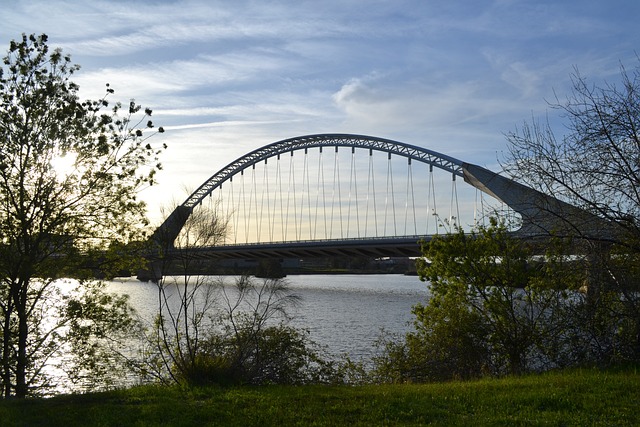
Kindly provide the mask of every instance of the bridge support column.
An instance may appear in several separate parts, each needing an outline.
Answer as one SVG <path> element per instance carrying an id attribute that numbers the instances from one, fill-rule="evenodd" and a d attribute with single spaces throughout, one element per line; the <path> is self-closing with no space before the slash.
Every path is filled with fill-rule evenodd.
<path id="1" fill-rule="evenodd" d="M 162 260 L 153 260 L 155 261 L 150 261 L 147 268 L 139 270 L 136 277 L 139 281 L 146 282 L 150 281 L 156 283 L 162 280 L 163 276 L 163 264 Z"/>
<path id="2" fill-rule="evenodd" d="M 178 206 L 155 232 L 151 238 L 151 244 L 153 245 L 152 256 L 146 269 L 138 271 L 137 275 L 137 279 L 141 281 L 148 281 L 159 282 L 163 277 L 163 266 L 165 261 L 161 259 L 168 251 L 174 247 L 174 242 L 178 236 L 182 228 L 191 214 L 192 209 L 184 206 Z"/>
<path id="3" fill-rule="evenodd" d="M 276 258 L 267 258 L 259 261 L 256 271 L 256 277 L 269 278 L 275 279 L 276 278 L 281 278 L 286 276 L 283 269 L 282 264 L 282 259 Z"/>

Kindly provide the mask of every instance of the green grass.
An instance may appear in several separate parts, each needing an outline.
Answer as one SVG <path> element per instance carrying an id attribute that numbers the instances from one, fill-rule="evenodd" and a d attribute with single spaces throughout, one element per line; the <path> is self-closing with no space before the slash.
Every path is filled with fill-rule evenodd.
<path id="1" fill-rule="evenodd" d="M 519 426 L 629 426 L 640 425 L 640 376 L 635 367 L 603 371 L 586 369 L 510 378 L 420 385 L 338 386 L 286 386 L 182 389 L 177 387 L 145 386 L 111 392 L 60 396 L 55 398 L 19 401 L 0 401 L 0 425 L 5 426 L 228 426 L 319 426 L 358 425 L 375 426 L 384 425 Z"/>

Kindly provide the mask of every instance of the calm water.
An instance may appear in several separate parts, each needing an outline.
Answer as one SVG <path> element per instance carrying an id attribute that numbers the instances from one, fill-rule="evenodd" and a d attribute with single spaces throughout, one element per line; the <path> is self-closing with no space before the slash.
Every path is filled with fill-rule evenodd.
<path id="1" fill-rule="evenodd" d="M 347 354 L 357 360 L 372 355 L 374 348 L 374 344 L 383 329 L 388 332 L 402 334 L 410 329 L 412 318 L 411 309 L 414 304 L 426 301 L 427 296 L 426 285 L 415 276 L 391 275 L 291 275 L 286 278 L 294 293 L 302 297 L 302 303 L 293 312 L 294 318 L 290 325 L 308 330 L 312 340 L 327 347 L 329 352 L 336 356 Z M 157 287 L 152 283 L 142 283 L 134 279 L 109 282 L 109 289 L 114 292 L 128 294 L 132 304 L 145 319 L 152 319 L 157 309 Z"/>

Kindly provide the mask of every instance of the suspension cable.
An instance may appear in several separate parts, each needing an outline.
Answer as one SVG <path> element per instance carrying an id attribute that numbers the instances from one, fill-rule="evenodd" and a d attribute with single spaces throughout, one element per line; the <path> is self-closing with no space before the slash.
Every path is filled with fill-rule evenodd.
<path id="1" fill-rule="evenodd" d="M 254 163 L 252 172 L 254 176 L 253 178 L 255 199 L 254 200 L 256 216 L 257 216 L 256 225 L 256 234 L 257 232 L 256 242 L 259 243 L 262 241 L 262 227 L 264 215 L 263 209 L 264 205 L 264 195 L 267 190 L 259 192 L 257 191 L 256 182 L 257 184 L 256 176 L 257 172 Z M 268 187 L 268 183 L 264 184 Z"/>
<path id="2" fill-rule="evenodd" d="M 245 185 L 245 179 L 244 168 L 241 172 L 241 194 L 239 203 L 242 202 L 242 217 L 244 220 L 244 230 L 245 243 L 249 242 L 248 241 L 248 226 L 249 226 L 248 222 L 247 205 L 246 207 L 247 201 Z"/>
<path id="3" fill-rule="evenodd" d="M 234 205 L 233 177 L 229 177 L 227 189 L 228 188 L 227 194 L 228 194 L 229 201 L 226 205 L 225 219 L 224 219 L 227 224 L 230 224 L 227 222 L 231 220 L 232 227 L 235 221 L 231 217 L 236 209 L 231 209 Z M 234 234 L 235 236 L 235 229 Z M 236 243 L 234 239 L 235 244 Z"/>
<path id="4" fill-rule="evenodd" d="M 310 197 L 309 190 L 309 181 L 308 152 L 306 148 L 303 163 L 303 177 L 301 197 L 300 204 L 300 219 L 299 226 L 300 228 L 299 233 L 300 239 L 302 236 L 302 232 L 303 224 L 305 223 L 304 219 L 305 203 L 305 194 L 307 194 L 307 199 L 311 198 Z M 310 217 L 310 213 L 308 216 Z"/>
<path id="5" fill-rule="evenodd" d="M 414 235 L 418 234 L 417 233 L 417 228 L 415 206 L 414 190 L 413 185 L 413 180 L 412 165 L 411 158 L 408 158 L 407 167 L 407 177 L 406 190 L 405 205 L 404 228 L 404 236 L 409 235 L 407 234 L 409 202 L 411 199 L 411 205 L 413 217 Z"/>
<path id="6" fill-rule="evenodd" d="M 429 223 L 432 216 L 434 217 L 435 225 L 435 233 L 437 236 L 439 228 L 438 225 L 436 203 L 435 188 L 433 176 L 433 165 L 430 164 L 429 167 L 428 191 L 427 198 L 427 207 L 426 230 L 426 235 L 429 235 Z"/>
<path id="7" fill-rule="evenodd" d="M 252 184 L 249 203 L 250 207 L 250 215 L 248 215 L 249 221 L 255 216 L 259 216 L 260 213 L 258 209 L 258 196 L 256 186 L 256 175 L 255 164 L 253 164 L 251 174 Z M 256 228 L 256 232 L 257 236 L 256 237 L 258 243 L 259 241 L 259 235 L 260 219 L 258 219 L 255 224 Z"/>
<path id="8" fill-rule="evenodd" d="M 352 203 L 355 203 L 356 229 L 356 237 L 361 238 L 360 229 L 359 206 L 358 200 L 357 185 L 357 181 L 355 159 L 355 147 L 351 147 L 351 159 L 350 176 L 349 193 L 349 197 L 347 219 L 347 237 L 349 237 L 350 225 L 351 211 L 351 207 Z M 355 202 L 352 201 L 352 188 L 355 199 Z"/>
<path id="9" fill-rule="evenodd" d="M 334 199 L 334 206 L 337 202 L 338 209 L 339 227 L 339 234 L 340 238 L 344 238 L 343 230 L 344 232 L 342 209 L 341 186 L 339 165 L 338 146 L 335 146 L 334 165 L 334 184 L 337 184 L 337 199 L 338 200 Z"/>
<path id="10" fill-rule="evenodd" d="M 454 231 L 456 225 L 459 220 L 459 210 L 457 194 L 456 175 L 452 173 L 452 186 L 450 208 L 449 223 L 450 231 Z M 455 211 L 456 215 L 454 217 L 454 202 L 455 204 Z"/>
<path id="11" fill-rule="evenodd" d="M 386 228 L 388 220 L 387 215 L 388 211 L 389 193 L 391 193 L 391 200 L 392 218 L 394 229 L 394 236 L 397 236 L 397 225 L 395 211 L 395 197 L 394 192 L 393 177 L 391 157 L 391 152 L 388 152 L 387 183 L 387 188 L 385 200 L 385 217 L 383 234 L 386 235 Z"/>
<path id="12" fill-rule="evenodd" d="M 374 169 L 373 156 L 373 150 L 369 148 L 369 167 L 367 187 L 367 205 L 365 217 L 365 221 L 368 229 L 368 221 L 369 195 L 372 195 L 373 203 L 374 229 L 373 237 L 379 237 L 378 233 L 377 208 L 376 204 L 375 181 Z"/>
<path id="13" fill-rule="evenodd" d="M 484 192 L 480 191 L 479 190 L 480 196 L 481 215 L 482 221 L 482 225 L 484 226 L 486 225 L 485 221 L 486 219 L 486 215 L 484 203 Z"/>
<path id="14" fill-rule="evenodd" d="M 326 239 L 330 238 L 329 226 L 328 219 L 327 211 L 326 194 L 326 185 L 324 173 L 324 162 L 322 162 L 322 196 L 323 212 L 324 234 L 324 238 Z M 322 147 L 320 147 L 320 157 L 324 158 L 322 151 Z"/>
<path id="15" fill-rule="evenodd" d="M 482 221 L 482 226 L 484 226 L 485 217 L 484 213 L 483 192 L 476 188 L 475 190 L 474 211 L 474 217 L 473 221 L 474 223 L 474 227 L 476 230 Z"/>
<path id="16" fill-rule="evenodd" d="M 281 168 L 280 157 L 279 153 L 276 160 L 275 185 L 276 189 L 274 192 L 273 209 L 273 213 L 271 229 L 271 236 L 276 236 L 275 235 L 276 225 L 277 212 L 279 211 L 280 215 L 281 222 L 284 223 L 283 216 L 282 191 Z M 281 232 L 279 238 L 282 239 Z M 278 200 L 279 202 L 279 210 L 278 208 Z M 272 241 L 275 241 L 273 237 L 272 237 Z"/>
<path id="17" fill-rule="evenodd" d="M 293 206 L 294 234 L 297 229 L 297 215 L 295 199 L 295 184 L 294 161 L 293 156 L 294 152 L 291 150 L 288 181 L 287 202 L 286 215 L 287 219 L 287 223 L 289 223 L 290 215 L 289 216 L 291 202 L 291 198 L 293 195 L 294 201 Z M 284 240 L 287 241 L 287 233 L 289 228 L 285 223 L 284 232 Z"/>
<path id="18" fill-rule="evenodd" d="M 267 234 L 269 239 L 268 242 L 273 242 L 273 236 L 270 225 L 271 223 L 271 215 L 270 202 L 269 195 L 271 194 L 269 184 L 268 163 L 268 159 L 264 159 L 264 164 L 263 181 L 265 186 L 265 190 L 261 194 L 260 218 L 259 235 L 261 235 L 262 223 L 264 215 L 264 206 L 266 201 L 266 220 Z"/>
<path id="19" fill-rule="evenodd" d="M 321 146 L 318 157 L 317 178 L 317 182 L 318 190 L 316 193 L 316 199 L 314 221 L 313 229 L 314 231 L 314 239 L 316 239 L 318 235 L 318 224 L 319 214 L 320 198 L 324 191 L 324 179 L 322 159 L 322 148 Z"/>

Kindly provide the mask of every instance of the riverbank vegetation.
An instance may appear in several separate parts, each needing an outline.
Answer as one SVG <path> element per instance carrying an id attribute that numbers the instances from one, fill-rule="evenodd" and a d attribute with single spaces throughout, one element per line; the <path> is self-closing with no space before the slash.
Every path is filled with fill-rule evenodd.
<path id="1" fill-rule="evenodd" d="M 108 392 L 58 396 L 50 399 L 37 399 L 0 401 L 0 420 L 6 426 L 110 426 L 133 425 L 158 426 L 162 425 L 183 426 L 219 425 L 232 426 L 266 426 L 313 425 L 317 426 L 426 425 L 442 426 L 483 425 L 631 426 L 640 425 L 640 412 L 636 411 L 640 394 L 640 374 L 637 367 L 603 370 L 595 369 L 576 369 L 524 376 L 415 385 L 327 386 L 198 387 L 194 388 L 146 386 Z"/>

